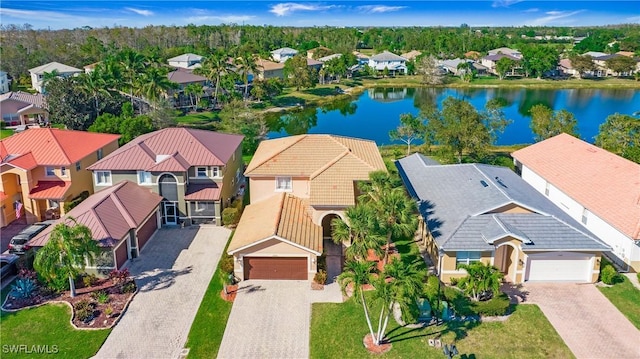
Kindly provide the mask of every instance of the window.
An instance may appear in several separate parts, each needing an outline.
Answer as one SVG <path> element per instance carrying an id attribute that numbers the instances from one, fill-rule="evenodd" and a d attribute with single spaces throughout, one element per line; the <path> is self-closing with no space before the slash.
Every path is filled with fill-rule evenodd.
<path id="1" fill-rule="evenodd" d="M 276 177 L 276 191 L 291 191 L 292 189 L 292 178 L 290 177 Z"/>
<path id="2" fill-rule="evenodd" d="M 207 177 L 208 175 L 207 171 L 207 167 L 196 167 L 196 177 Z"/>
<path id="3" fill-rule="evenodd" d="M 60 168 L 61 176 L 63 177 L 67 177 L 67 168 L 63 166 L 63 167 Z"/>
<path id="4" fill-rule="evenodd" d="M 103 157 L 103 149 L 98 149 L 96 153 L 97 155 L 97 160 L 101 160 Z"/>
<path id="5" fill-rule="evenodd" d="M 213 167 L 212 168 L 212 175 L 214 178 L 221 177 L 220 168 L 215 166 Z"/>
<path id="6" fill-rule="evenodd" d="M 111 172 L 109 171 L 96 171 L 95 174 L 95 181 L 96 185 L 111 185 Z"/>
<path id="7" fill-rule="evenodd" d="M 59 208 L 60 205 L 58 200 L 47 199 L 48 208 L 50 209 L 55 208 Z"/>
<path id="8" fill-rule="evenodd" d="M 586 225 L 588 221 L 588 217 L 589 211 L 585 208 L 584 207 L 581 219 L 582 224 L 584 224 Z"/>
<path id="9" fill-rule="evenodd" d="M 545 185 L 545 195 L 548 196 L 549 196 L 550 188 L 550 184 L 547 182 Z"/>
<path id="10" fill-rule="evenodd" d="M 55 172 L 53 167 L 45 167 L 45 175 L 49 177 L 55 176 Z"/>
<path id="11" fill-rule="evenodd" d="M 190 202 L 190 215 L 193 217 L 208 217 L 210 218 L 215 217 L 215 206 L 214 202 Z"/>
<path id="12" fill-rule="evenodd" d="M 481 252 L 463 251 L 458 251 L 456 255 L 456 267 L 457 267 L 461 264 L 469 265 L 471 262 L 475 262 L 480 261 L 481 256 Z"/>
<path id="13" fill-rule="evenodd" d="M 138 184 L 151 184 L 152 182 L 151 177 L 151 173 L 146 171 L 139 171 L 137 172 L 138 178 Z"/>
<path id="14" fill-rule="evenodd" d="M 75 163 L 75 165 L 76 171 L 80 171 L 81 169 L 81 162 L 79 161 Z"/>

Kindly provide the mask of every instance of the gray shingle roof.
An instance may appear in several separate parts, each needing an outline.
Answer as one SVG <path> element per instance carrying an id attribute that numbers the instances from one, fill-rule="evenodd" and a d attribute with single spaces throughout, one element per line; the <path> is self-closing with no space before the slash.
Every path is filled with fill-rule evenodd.
<path id="1" fill-rule="evenodd" d="M 492 250 L 494 240 L 510 236 L 523 240 L 524 248 L 531 250 L 569 249 L 598 250 L 610 249 L 585 230 L 580 225 L 508 168 L 479 164 L 439 165 L 419 154 L 414 154 L 396 162 L 401 177 L 411 195 L 419 201 L 419 208 L 429 227 L 439 247 L 448 250 Z M 531 214 L 511 214 L 507 213 L 491 214 L 495 210 L 511 204 L 531 210 Z"/>
<path id="2" fill-rule="evenodd" d="M 374 55 L 369 59 L 376 61 L 406 61 L 407 59 L 401 56 L 395 54 L 388 51 L 383 51 L 382 53 Z"/>

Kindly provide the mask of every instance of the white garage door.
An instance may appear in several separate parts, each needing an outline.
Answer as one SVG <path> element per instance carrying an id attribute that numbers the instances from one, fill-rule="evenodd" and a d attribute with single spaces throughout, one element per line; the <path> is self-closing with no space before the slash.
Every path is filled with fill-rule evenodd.
<path id="1" fill-rule="evenodd" d="M 528 259 L 526 281 L 556 281 L 579 282 L 590 282 L 591 278 L 592 266 L 591 255 L 568 253 L 547 253 L 543 254 L 528 255 Z"/>

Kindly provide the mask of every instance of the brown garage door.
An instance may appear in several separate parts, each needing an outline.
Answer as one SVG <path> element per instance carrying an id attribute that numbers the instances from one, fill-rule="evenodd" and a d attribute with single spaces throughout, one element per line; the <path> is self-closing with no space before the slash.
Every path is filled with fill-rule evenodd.
<path id="1" fill-rule="evenodd" d="M 265 279 L 304 280 L 308 279 L 307 262 L 307 257 L 280 257 L 276 258 L 270 257 L 244 257 L 244 279 Z"/>
<path id="2" fill-rule="evenodd" d="M 144 246 L 148 240 L 155 232 L 157 228 L 157 212 L 155 212 L 147 221 L 137 232 L 139 251 L 143 249 Z"/>
<path id="3" fill-rule="evenodd" d="M 126 240 L 128 239 L 126 239 L 122 241 L 118 248 L 117 247 L 115 251 L 116 267 L 118 269 L 120 269 L 128 259 L 127 254 L 127 245 Z"/>

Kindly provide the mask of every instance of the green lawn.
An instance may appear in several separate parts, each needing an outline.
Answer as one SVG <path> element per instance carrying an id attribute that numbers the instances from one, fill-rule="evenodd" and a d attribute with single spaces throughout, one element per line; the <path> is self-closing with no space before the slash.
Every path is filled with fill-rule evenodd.
<path id="1" fill-rule="evenodd" d="M 633 325 L 640 329 L 640 290 L 634 287 L 628 278 L 624 276 L 624 282 L 615 285 L 611 287 L 599 287 L 599 289 L 618 309 L 622 313 L 626 316 Z"/>
<path id="2" fill-rule="evenodd" d="M 206 125 L 218 119 L 216 113 L 208 111 L 202 112 L 191 113 L 181 116 L 177 117 L 176 119 L 179 124 L 194 125 Z"/>
<path id="3" fill-rule="evenodd" d="M 0 129 L 0 139 L 3 139 L 8 137 L 14 134 L 14 131 L 10 129 Z"/>
<path id="4" fill-rule="evenodd" d="M 220 293 L 222 289 L 222 284 L 219 278 L 220 267 L 218 266 L 210 282 L 191 327 L 186 345 L 190 350 L 188 358 L 212 358 L 216 357 L 219 349 L 233 303 L 227 302 L 220 297 Z M 227 247 L 233 237 L 233 233 L 227 243 Z M 226 246 L 224 251 L 226 253 Z"/>
<path id="5" fill-rule="evenodd" d="M 58 351 L 56 356 L 63 358 L 87 358 L 93 356 L 98 350 L 110 333 L 111 329 L 97 330 L 76 330 L 70 325 L 71 310 L 66 304 L 50 304 L 40 307 L 13 312 L 1 312 L 0 317 L 0 323 L 2 334 L 0 342 L 3 349 L 2 358 L 24 358 L 51 357 L 51 353 L 39 355 L 24 352 L 8 354 L 5 350 L 10 350 L 5 346 L 16 345 L 27 345 L 29 348 L 34 345 L 48 345 L 51 352 L 56 347 Z"/>

